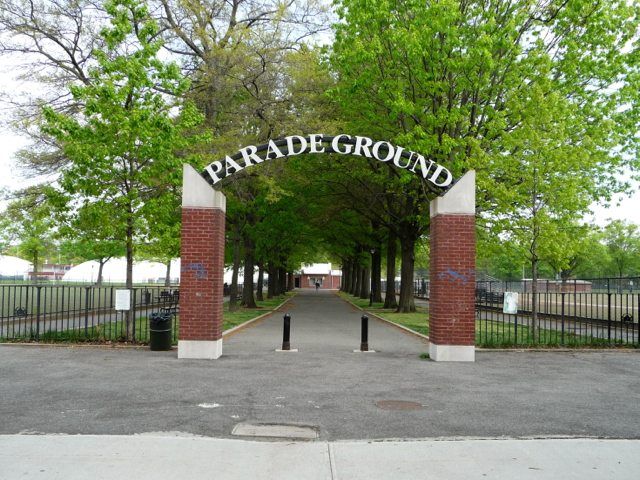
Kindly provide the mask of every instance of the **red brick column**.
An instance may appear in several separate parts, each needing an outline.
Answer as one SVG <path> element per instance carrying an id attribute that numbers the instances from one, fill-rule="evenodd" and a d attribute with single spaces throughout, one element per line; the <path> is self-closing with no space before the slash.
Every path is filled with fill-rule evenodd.
<path id="1" fill-rule="evenodd" d="M 442 197 L 436 199 L 431 204 L 430 249 L 430 294 L 429 319 L 430 357 L 437 361 L 475 361 L 475 259 L 476 255 L 475 232 L 475 172 L 471 171 L 464 176 Z"/>
<path id="2" fill-rule="evenodd" d="M 222 354 L 223 286 L 224 261 L 225 217 L 225 196 L 215 190 L 189 165 L 184 166 L 181 245 L 180 323 L 179 327 L 178 358 L 193 358 L 216 359 Z"/>

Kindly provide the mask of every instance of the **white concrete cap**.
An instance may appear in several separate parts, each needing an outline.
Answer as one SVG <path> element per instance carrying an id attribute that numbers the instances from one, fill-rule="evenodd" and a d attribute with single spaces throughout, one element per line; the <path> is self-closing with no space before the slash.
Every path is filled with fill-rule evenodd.
<path id="1" fill-rule="evenodd" d="M 178 359 L 218 359 L 222 354 L 223 339 L 220 339 L 215 341 L 195 340 L 178 340 Z"/>
<path id="2" fill-rule="evenodd" d="M 183 164 L 183 181 L 182 208 L 210 208 L 219 209 L 226 212 L 226 197 L 220 192 L 216 190 L 189 164 Z"/>
<path id="3" fill-rule="evenodd" d="M 430 206 L 430 217 L 443 214 L 452 214 L 475 215 L 476 202 L 475 189 L 475 170 L 470 170 L 449 190 L 442 197 L 438 197 L 431 201 Z"/>
<path id="4" fill-rule="evenodd" d="M 440 345 L 432 343 L 429 343 L 429 357 L 434 361 L 472 362 L 475 362 L 475 346 L 463 345 Z"/>

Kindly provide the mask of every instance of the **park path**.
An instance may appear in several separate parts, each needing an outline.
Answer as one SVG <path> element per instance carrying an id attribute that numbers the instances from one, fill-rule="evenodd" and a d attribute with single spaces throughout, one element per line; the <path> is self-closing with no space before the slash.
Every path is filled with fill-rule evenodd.
<path id="1" fill-rule="evenodd" d="M 254 355 L 259 352 L 273 351 L 282 345 L 283 315 L 288 312 L 291 316 L 291 348 L 299 350 L 298 354 L 338 354 L 353 355 L 353 351 L 360 348 L 361 311 L 342 299 L 333 291 L 320 291 L 300 289 L 295 297 L 274 314 L 241 331 L 226 338 L 224 342 L 224 355 Z M 371 317 L 369 323 L 369 348 L 379 353 L 410 354 L 418 355 L 428 349 L 425 340 Z"/>

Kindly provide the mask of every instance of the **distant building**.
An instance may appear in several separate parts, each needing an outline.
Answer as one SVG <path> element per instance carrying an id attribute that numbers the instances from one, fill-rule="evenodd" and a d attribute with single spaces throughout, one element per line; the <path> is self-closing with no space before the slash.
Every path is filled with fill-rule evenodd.
<path id="1" fill-rule="evenodd" d="M 295 288 L 315 288 L 317 282 L 320 289 L 340 289 L 342 273 L 341 270 L 333 270 L 331 263 L 318 263 L 316 264 L 305 264 L 301 267 L 300 272 L 294 274 L 294 284 Z"/>
<path id="2" fill-rule="evenodd" d="M 592 284 L 590 281 L 582 280 L 568 280 L 564 282 L 560 280 L 556 280 L 538 279 L 537 284 L 537 291 L 540 293 L 592 293 Z M 520 281 L 523 286 L 522 291 L 527 293 L 532 291 L 533 283 L 533 279 L 524 279 Z"/>
<path id="3" fill-rule="evenodd" d="M 38 272 L 34 272 L 32 268 L 29 272 L 29 278 L 32 280 L 36 279 L 55 280 L 61 280 L 68 271 L 74 266 L 70 264 L 62 264 L 44 263 L 41 268 Z"/>

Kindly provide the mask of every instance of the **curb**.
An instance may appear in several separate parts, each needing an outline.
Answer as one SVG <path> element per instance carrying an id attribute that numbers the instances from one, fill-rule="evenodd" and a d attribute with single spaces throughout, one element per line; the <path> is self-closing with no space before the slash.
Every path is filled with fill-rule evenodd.
<path id="1" fill-rule="evenodd" d="M 422 340 L 429 342 L 429 337 L 406 327 L 386 319 L 376 314 L 364 309 L 353 303 L 345 299 L 336 293 L 337 297 L 361 311 L 368 313 L 372 317 L 379 321 L 383 322 L 389 325 L 397 328 L 408 334 L 419 337 Z"/>
<path id="2" fill-rule="evenodd" d="M 222 337 L 224 338 L 233 335 L 239 331 L 251 326 L 255 323 L 263 319 L 268 316 L 272 315 L 296 296 L 297 292 L 291 296 L 286 299 L 272 310 L 265 313 L 261 315 L 229 329 L 222 332 Z"/>

